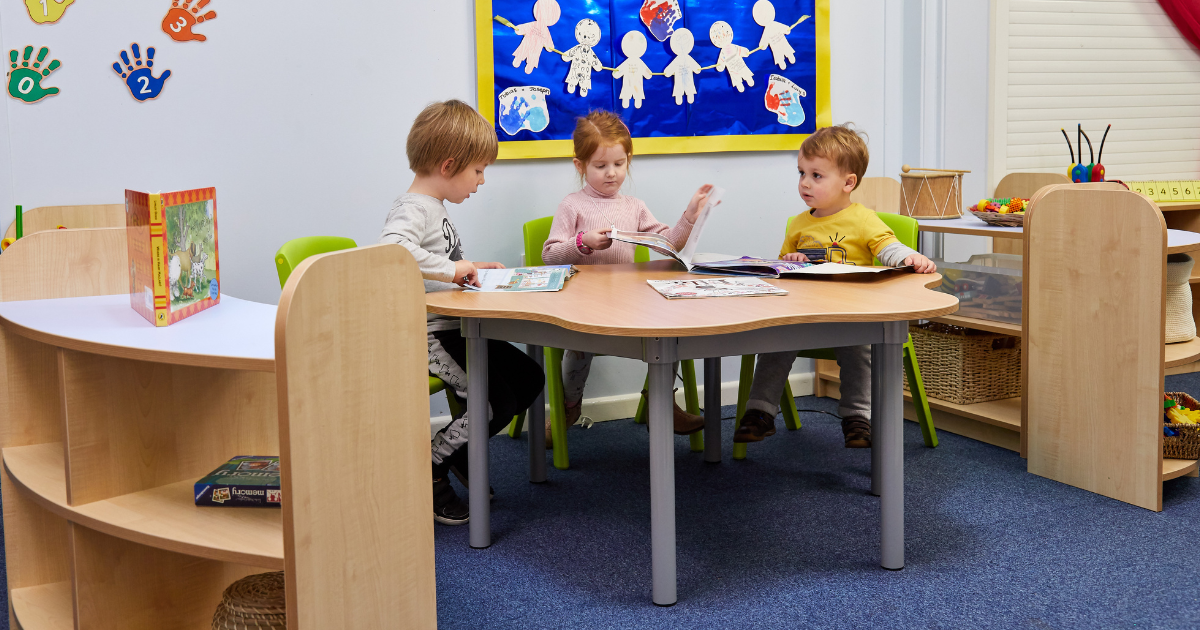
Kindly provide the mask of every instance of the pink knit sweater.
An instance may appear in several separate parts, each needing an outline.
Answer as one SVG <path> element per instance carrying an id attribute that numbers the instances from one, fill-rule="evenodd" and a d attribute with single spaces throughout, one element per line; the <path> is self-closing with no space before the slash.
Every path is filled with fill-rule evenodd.
<path id="1" fill-rule="evenodd" d="M 544 245 L 542 253 L 544 264 L 550 265 L 571 264 L 613 264 L 634 262 L 635 245 L 614 241 L 609 248 L 586 255 L 580 252 L 576 245 L 576 233 L 616 226 L 617 230 L 648 232 L 662 234 L 679 250 L 685 245 L 693 225 L 682 216 L 673 228 L 656 220 L 644 203 L 635 197 L 621 195 L 605 196 L 585 182 L 584 189 L 566 196 L 559 206 L 553 221 L 550 234 Z"/>

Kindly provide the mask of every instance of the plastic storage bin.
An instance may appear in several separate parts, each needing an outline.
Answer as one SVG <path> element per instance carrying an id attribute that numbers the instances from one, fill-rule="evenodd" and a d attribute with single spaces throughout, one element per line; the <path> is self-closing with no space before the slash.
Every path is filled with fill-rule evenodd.
<path id="1" fill-rule="evenodd" d="M 936 260 L 938 271 L 943 275 L 943 283 L 937 290 L 956 296 L 960 301 L 960 309 L 956 314 L 961 316 L 994 321 L 1020 324 L 1022 320 L 1022 297 L 1023 263 L 1021 255 L 993 253 L 974 255 L 965 263 L 958 263 Z"/>

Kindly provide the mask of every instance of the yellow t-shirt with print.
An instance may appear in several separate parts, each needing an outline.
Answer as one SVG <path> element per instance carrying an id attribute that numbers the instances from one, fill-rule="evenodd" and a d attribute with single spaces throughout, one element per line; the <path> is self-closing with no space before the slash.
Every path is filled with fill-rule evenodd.
<path id="1" fill-rule="evenodd" d="M 779 258 L 789 253 L 818 249 L 824 250 L 826 261 L 863 266 L 872 266 L 874 257 L 887 246 L 899 242 L 893 232 L 877 217 L 875 212 L 857 202 L 828 217 L 815 217 L 810 209 L 790 219 Z"/>

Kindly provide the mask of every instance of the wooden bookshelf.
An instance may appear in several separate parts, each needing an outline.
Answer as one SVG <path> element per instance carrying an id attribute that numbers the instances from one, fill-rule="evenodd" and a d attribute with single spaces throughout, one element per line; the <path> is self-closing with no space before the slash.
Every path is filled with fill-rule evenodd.
<path id="1" fill-rule="evenodd" d="M 309 258 L 292 273 L 278 308 L 223 296 L 221 304 L 166 328 L 155 328 L 130 309 L 124 228 L 41 231 L 19 240 L 0 257 L 0 400 L 0 488 L 2 492 L 11 628 L 36 629 L 140 630 L 208 627 L 224 588 L 241 577 L 270 570 L 285 570 L 289 628 L 435 628 L 436 608 L 428 453 L 427 392 L 423 285 L 411 255 L 396 246 L 367 247 Z M 195 507 L 193 482 L 235 455 L 280 455 L 284 501 L 281 508 Z M 331 393 L 329 383 L 356 383 Z"/>

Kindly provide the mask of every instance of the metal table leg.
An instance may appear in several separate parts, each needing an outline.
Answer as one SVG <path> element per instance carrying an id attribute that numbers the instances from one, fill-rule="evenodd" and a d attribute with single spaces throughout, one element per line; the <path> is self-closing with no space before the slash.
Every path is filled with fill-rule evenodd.
<path id="1" fill-rule="evenodd" d="M 907 322 L 885 322 L 884 327 L 884 343 L 874 345 L 874 356 L 878 358 L 872 369 L 873 379 L 879 379 L 879 414 L 874 442 L 879 451 L 881 512 L 881 564 L 885 569 L 898 570 L 904 568 L 904 512 L 903 451 L 903 401 L 902 386 L 903 376 L 902 353 L 907 331 Z"/>
<path id="2" fill-rule="evenodd" d="M 720 463 L 722 458 L 721 429 L 721 357 L 704 359 L 704 416 L 705 420 L 704 437 L 704 461 L 712 463 Z"/>
<path id="3" fill-rule="evenodd" d="M 467 338 L 468 368 L 468 440 L 469 478 L 470 482 L 469 499 L 470 510 L 469 535 L 470 547 L 479 549 L 486 548 L 491 545 L 489 491 L 488 422 L 489 418 L 488 391 L 488 340 L 480 336 L 479 320 L 474 318 L 462 318 L 462 335 Z"/>
<path id="4" fill-rule="evenodd" d="M 677 351 L 675 338 L 646 338 L 643 343 L 643 352 L 649 371 L 648 406 L 651 498 L 652 598 L 654 603 L 661 606 L 672 606 L 677 600 L 675 497 L 674 479 L 673 386 L 673 365 Z"/>
<path id="5" fill-rule="evenodd" d="M 545 385 L 529 409 L 527 426 L 529 445 L 529 471 L 531 483 L 542 483 L 546 481 L 545 423 L 545 410 L 546 388 Z M 544 369 L 544 351 L 542 346 L 527 345 L 527 355 Z"/>

